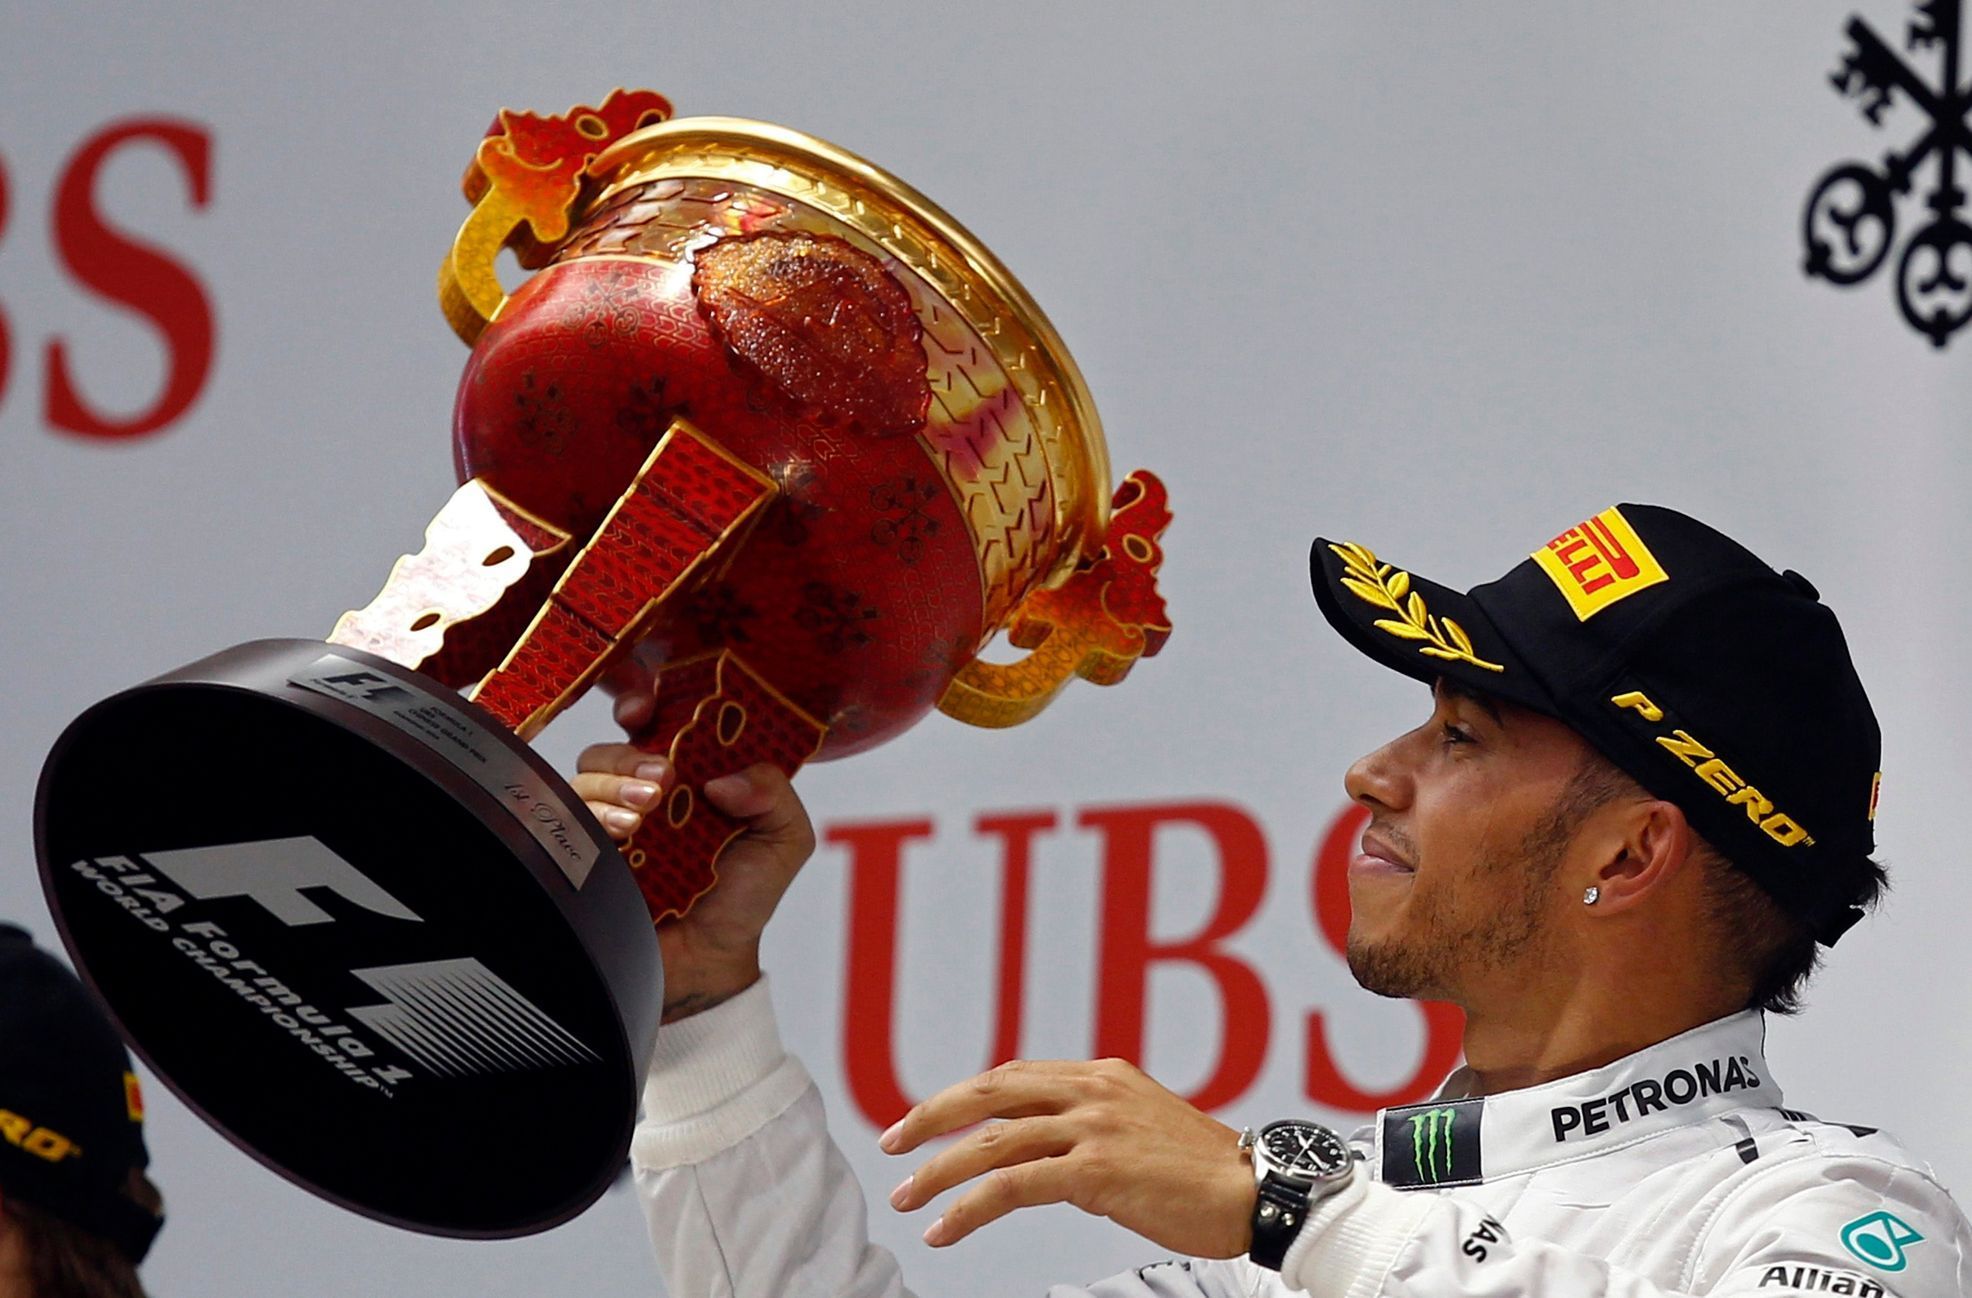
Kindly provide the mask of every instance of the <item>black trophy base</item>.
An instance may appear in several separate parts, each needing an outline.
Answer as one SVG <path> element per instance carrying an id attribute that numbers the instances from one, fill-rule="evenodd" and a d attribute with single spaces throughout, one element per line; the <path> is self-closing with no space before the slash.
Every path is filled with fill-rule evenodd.
<path id="1" fill-rule="evenodd" d="M 566 783 L 524 744 L 456 695 L 393 663 L 341 646 L 281 640 L 242 645 L 98 703 L 63 733 L 44 768 L 36 808 L 37 851 L 48 900 L 70 954 L 146 1062 L 195 1111 L 251 1155 L 299 1185 L 361 1214 L 432 1234 L 488 1238 L 528 1234 L 563 1222 L 593 1202 L 622 1169 L 661 1006 L 661 971 L 650 919 L 628 867 Z"/>

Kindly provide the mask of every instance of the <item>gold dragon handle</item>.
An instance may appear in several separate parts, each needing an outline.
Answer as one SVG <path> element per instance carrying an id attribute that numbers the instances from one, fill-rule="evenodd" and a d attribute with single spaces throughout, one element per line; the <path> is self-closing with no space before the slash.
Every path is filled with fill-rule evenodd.
<path id="1" fill-rule="evenodd" d="M 539 269 L 568 235 L 572 215 L 582 201 L 587 167 L 609 144 L 643 127 L 667 120 L 673 112 L 669 100 L 653 91 L 616 89 L 598 107 L 578 106 L 556 117 L 502 110 L 480 144 L 461 184 L 466 198 L 474 205 L 439 270 L 439 299 L 446 318 L 460 338 L 470 346 L 507 301 L 497 275 L 496 260 L 501 250 L 512 246 L 524 268 Z"/>
<path id="2" fill-rule="evenodd" d="M 982 727 L 1011 727 L 1037 716 L 1074 676 L 1107 686 L 1121 681 L 1140 658 L 1156 655 L 1168 638 L 1172 627 L 1155 579 L 1163 558 L 1158 539 L 1172 519 L 1165 488 L 1154 474 L 1140 469 L 1128 475 L 1116 491 L 1102 551 L 1095 561 L 1077 570 L 1061 586 L 1036 590 L 1019 604 L 1007 629 L 1011 644 L 1031 652 L 1014 663 L 967 662 L 940 700 L 939 709 L 959 720 Z"/>

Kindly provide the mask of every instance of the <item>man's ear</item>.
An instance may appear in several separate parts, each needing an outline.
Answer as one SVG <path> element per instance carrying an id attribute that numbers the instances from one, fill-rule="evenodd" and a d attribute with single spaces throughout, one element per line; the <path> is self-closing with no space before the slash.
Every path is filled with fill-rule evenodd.
<path id="1" fill-rule="evenodd" d="M 1611 802 L 1594 814 L 1590 845 L 1595 849 L 1584 883 L 1599 890 L 1594 912 L 1604 915 L 1623 913 L 1681 878 L 1697 841 L 1681 808 L 1664 800 L 1646 798 Z"/>

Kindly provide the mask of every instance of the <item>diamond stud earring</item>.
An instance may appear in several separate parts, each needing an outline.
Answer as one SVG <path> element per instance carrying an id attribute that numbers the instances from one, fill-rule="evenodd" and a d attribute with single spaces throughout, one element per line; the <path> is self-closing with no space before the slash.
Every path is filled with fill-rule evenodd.
<path id="1" fill-rule="evenodd" d="M 1590 886 L 1586 891 L 1584 895 L 1584 904 L 1592 906 L 1598 902 L 1600 893 L 1599 887 L 1595 886 Z"/>

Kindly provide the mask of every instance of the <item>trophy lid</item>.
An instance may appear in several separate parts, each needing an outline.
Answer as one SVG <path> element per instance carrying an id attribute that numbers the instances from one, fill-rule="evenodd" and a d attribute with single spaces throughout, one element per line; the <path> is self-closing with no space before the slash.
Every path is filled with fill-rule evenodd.
<path id="1" fill-rule="evenodd" d="M 934 287 L 982 338 L 1013 381 L 1045 447 L 1054 490 L 1056 533 L 1069 542 L 1044 580 L 1051 585 L 1100 552 L 1108 521 L 1111 475 L 1100 418 L 1082 375 L 1053 325 L 1018 280 L 980 241 L 940 207 L 898 178 L 847 150 L 788 127 L 740 118 L 707 116 L 675 119 L 632 132 L 599 153 L 587 168 L 600 204 L 625 188 L 675 176 L 725 179 L 792 199 L 829 215 L 871 251 L 896 260 Z"/>

